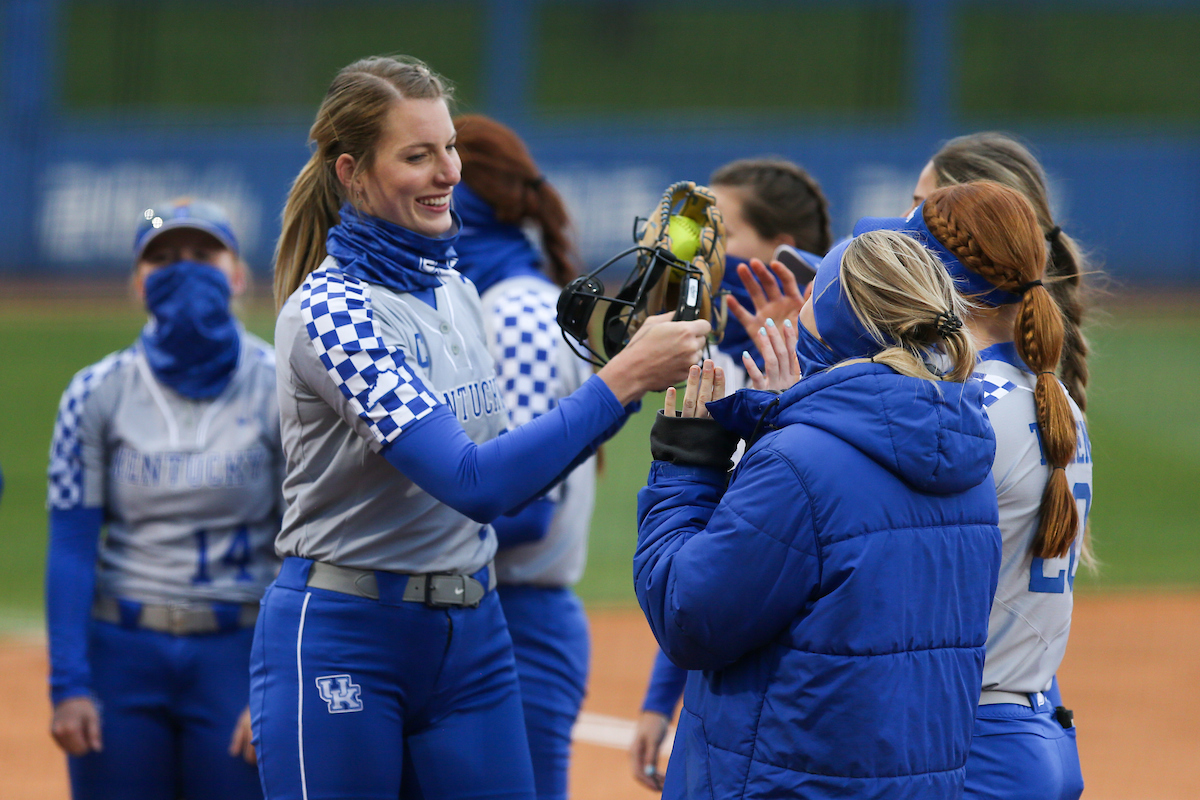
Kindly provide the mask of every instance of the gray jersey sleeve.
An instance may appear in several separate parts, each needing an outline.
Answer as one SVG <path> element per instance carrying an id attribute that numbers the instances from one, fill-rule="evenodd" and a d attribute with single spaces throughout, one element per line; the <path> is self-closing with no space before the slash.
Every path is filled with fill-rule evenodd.
<path id="1" fill-rule="evenodd" d="M 1091 501 L 1092 467 L 1086 425 L 1077 407 L 1071 403 L 1078 434 L 1077 458 L 1067 467 L 1067 477 L 1080 507 L 1081 529 L 1067 556 L 1055 559 L 1036 559 L 1030 551 L 1039 524 L 1041 499 L 1050 475 L 1040 444 L 1033 393 L 1034 377 L 1002 361 L 983 362 L 976 377 L 984 383 L 986 411 L 996 435 L 997 447 L 993 470 L 999 508 L 999 525 L 1003 540 L 1002 563 L 990 620 L 983 688 L 1022 693 L 1046 691 L 1063 657 L 1069 635 L 1073 598 L 1072 590 L 1084 528 Z"/>
<path id="2" fill-rule="evenodd" d="M 108 380 L 133 363 L 134 351 L 129 349 L 111 355 L 76 374 L 61 398 L 55 424 L 50 453 L 47 507 L 55 509 L 69 509 L 81 507 L 99 507 L 104 504 L 107 455 L 105 444 L 106 425 L 118 397 L 117 382 Z"/>

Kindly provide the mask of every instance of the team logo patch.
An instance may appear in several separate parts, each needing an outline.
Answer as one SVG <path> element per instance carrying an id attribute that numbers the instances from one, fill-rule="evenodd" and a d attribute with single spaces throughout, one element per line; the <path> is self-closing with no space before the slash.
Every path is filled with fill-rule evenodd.
<path id="1" fill-rule="evenodd" d="M 353 682 L 351 676 L 346 674 L 317 677 L 316 680 L 320 696 L 328 705 L 328 711 L 332 714 L 354 712 L 363 710 L 363 703 L 361 699 L 361 686 Z"/>

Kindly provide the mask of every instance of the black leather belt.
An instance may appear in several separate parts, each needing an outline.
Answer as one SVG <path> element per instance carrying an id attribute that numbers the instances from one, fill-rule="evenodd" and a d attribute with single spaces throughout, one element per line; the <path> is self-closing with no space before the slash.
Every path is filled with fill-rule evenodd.
<path id="1" fill-rule="evenodd" d="M 487 592 L 494 587 L 494 566 L 488 564 L 489 586 L 485 585 L 475 578 L 467 575 L 440 573 L 416 574 L 408 575 L 402 599 L 409 602 L 417 602 L 433 608 L 460 607 L 477 607 Z M 307 586 L 333 591 L 374 600 L 379 600 L 380 596 L 377 579 L 374 571 L 340 566 L 324 562 L 313 561 L 308 574 Z"/>

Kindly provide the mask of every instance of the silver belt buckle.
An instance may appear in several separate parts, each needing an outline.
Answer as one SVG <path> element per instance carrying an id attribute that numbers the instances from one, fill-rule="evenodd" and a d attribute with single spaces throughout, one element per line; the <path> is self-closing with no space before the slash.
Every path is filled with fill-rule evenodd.
<path id="1" fill-rule="evenodd" d="M 466 606 L 466 576 L 449 574 L 428 574 L 425 581 L 424 604 L 435 608 Z"/>
<path id="2" fill-rule="evenodd" d="M 168 632 L 175 636 L 190 634 L 191 613 L 192 609 L 186 605 L 172 603 L 167 605 L 167 622 Z"/>
<path id="3" fill-rule="evenodd" d="M 216 632 L 219 628 L 215 612 L 211 606 L 206 606 L 189 603 L 173 603 L 167 605 L 167 624 L 168 632 L 177 636 Z"/>

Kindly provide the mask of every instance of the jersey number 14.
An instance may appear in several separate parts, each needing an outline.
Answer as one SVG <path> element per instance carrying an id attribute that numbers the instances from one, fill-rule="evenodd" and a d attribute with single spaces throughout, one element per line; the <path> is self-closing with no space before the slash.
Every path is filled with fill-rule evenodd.
<path id="1" fill-rule="evenodd" d="M 234 579 L 241 582 L 253 579 L 248 569 L 252 557 L 252 550 L 247 526 L 243 525 L 234 530 L 229 546 L 220 560 L 221 565 L 238 570 Z M 199 529 L 194 532 L 198 550 L 197 569 L 192 579 L 192 584 L 208 584 L 213 581 L 209 571 L 209 532 L 204 529 Z"/>

